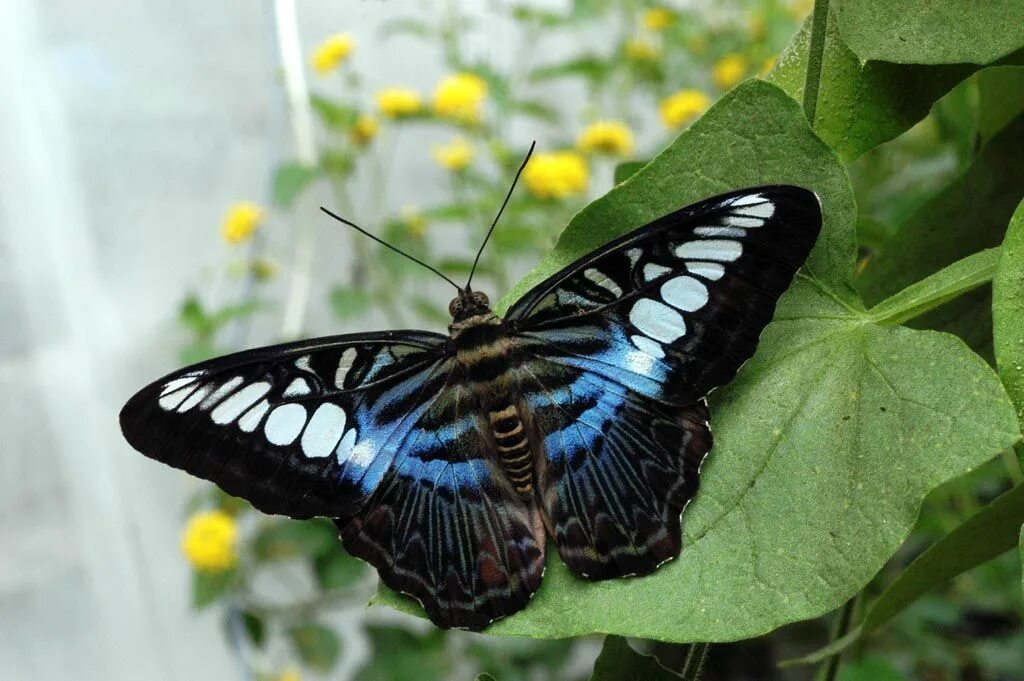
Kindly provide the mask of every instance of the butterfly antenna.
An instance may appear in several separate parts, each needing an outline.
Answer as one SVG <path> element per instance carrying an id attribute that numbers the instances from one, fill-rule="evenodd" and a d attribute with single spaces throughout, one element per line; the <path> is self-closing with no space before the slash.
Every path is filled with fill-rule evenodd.
<path id="1" fill-rule="evenodd" d="M 378 243 L 422 266 L 436 274 L 452 285 L 458 290 L 461 290 L 457 283 L 432 266 L 422 261 L 377 237 L 354 223 L 321 206 L 321 210 L 330 216 L 344 224 L 349 226 Z"/>
<path id="2" fill-rule="evenodd" d="M 510 199 L 519 178 L 527 165 L 536 145 L 536 141 L 533 141 L 523 161 L 516 174 L 505 198 L 476 255 L 465 289 L 469 289 L 474 273 L 483 251 L 497 223 Z"/>

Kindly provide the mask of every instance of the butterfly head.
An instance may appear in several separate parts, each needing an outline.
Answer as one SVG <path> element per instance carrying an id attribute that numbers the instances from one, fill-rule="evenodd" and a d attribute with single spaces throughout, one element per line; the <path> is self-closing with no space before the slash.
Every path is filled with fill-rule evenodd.
<path id="1" fill-rule="evenodd" d="M 461 322 L 470 318 L 488 314 L 490 312 L 489 299 L 485 293 L 478 291 L 473 291 L 467 288 L 465 289 L 460 289 L 459 294 L 456 298 L 452 299 L 449 305 L 449 311 L 455 323 Z"/>

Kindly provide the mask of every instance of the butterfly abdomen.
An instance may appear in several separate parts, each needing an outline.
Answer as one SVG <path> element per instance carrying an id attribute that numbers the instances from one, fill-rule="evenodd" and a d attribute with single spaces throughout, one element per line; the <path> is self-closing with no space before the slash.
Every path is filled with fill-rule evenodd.
<path id="1" fill-rule="evenodd" d="M 496 444 L 499 461 L 514 489 L 522 495 L 531 495 L 533 488 L 533 464 L 526 430 L 514 405 L 508 405 L 503 409 L 489 412 L 489 419 Z"/>

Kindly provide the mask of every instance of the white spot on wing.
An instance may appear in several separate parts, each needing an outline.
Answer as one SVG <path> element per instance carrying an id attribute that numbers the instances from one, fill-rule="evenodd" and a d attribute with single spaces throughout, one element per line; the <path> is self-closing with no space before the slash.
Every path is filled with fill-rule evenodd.
<path id="1" fill-rule="evenodd" d="M 352 453 L 355 443 L 357 435 L 357 430 L 352 427 L 344 436 L 338 446 L 336 452 L 337 460 L 339 464 L 343 464 L 348 460 Z"/>
<path id="2" fill-rule="evenodd" d="M 639 351 L 629 351 L 626 357 L 626 365 L 629 370 L 635 373 L 645 376 L 649 375 L 656 359 L 650 355 Z"/>
<path id="3" fill-rule="evenodd" d="M 731 215 L 723 218 L 723 223 L 728 226 L 750 228 L 756 228 L 762 226 L 764 222 L 761 218 L 753 217 L 746 217 L 735 215 Z"/>
<path id="4" fill-rule="evenodd" d="M 178 413 L 183 413 L 189 410 L 203 400 L 213 389 L 214 387 L 211 383 L 198 387 L 177 409 Z"/>
<path id="5" fill-rule="evenodd" d="M 700 262 L 687 262 L 687 270 L 692 273 L 699 275 L 713 281 L 717 281 L 724 275 L 725 271 L 724 266 L 718 263 Z"/>
<path id="6" fill-rule="evenodd" d="M 715 237 L 742 237 L 746 236 L 746 232 L 743 228 L 735 227 L 705 226 L 694 228 L 694 233 L 700 236 Z"/>
<path id="7" fill-rule="evenodd" d="M 294 365 L 298 368 L 304 371 L 311 372 L 312 374 L 312 369 L 310 363 L 310 355 L 304 355 L 295 360 Z"/>
<path id="8" fill-rule="evenodd" d="M 747 215 L 753 216 L 764 219 L 770 218 L 774 214 L 775 208 L 773 203 L 767 201 L 756 205 L 751 205 L 738 212 Z M 741 204 L 733 204 L 737 206 Z"/>
<path id="9" fill-rule="evenodd" d="M 655 300 L 642 298 L 635 303 L 629 313 L 630 322 L 640 331 L 651 338 L 667 343 L 671 342 L 685 334 L 685 323 L 681 315 L 675 310 Z"/>
<path id="10" fill-rule="evenodd" d="M 639 259 L 642 253 L 641 249 L 637 248 L 632 248 L 625 251 L 625 254 L 630 261 L 631 265 L 635 265 Z"/>
<path id="11" fill-rule="evenodd" d="M 263 381 L 247 385 L 226 399 L 211 412 L 211 418 L 215 423 L 223 425 L 235 420 L 243 411 L 247 409 L 257 400 L 264 396 L 270 389 L 270 383 Z"/>
<path id="12" fill-rule="evenodd" d="M 163 396 L 175 391 L 179 388 L 189 385 L 197 380 L 197 375 L 190 375 L 182 377 L 170 381 L 165 385 L 160 395 Z"/>
<path id="13" fill-rule="evenodd" d="M 159 406 L 165 410 L 170 411 L 176 408 L 186 397 L 190 393 L 191 387 L 185 386 L 175 391 L 164 394 L 158 401 Z"/>
<path id="14" fill-rule="evenodd" d="M 742 253 L 742 245 L 735 240 L 713 240 L 685 242 L 675 247 L 674 253 L 681 258 L 731 262 L 739 258 Z"/>
<path id="15" fill-rule="evenodd" d="M 315 411 L 302 435 L 301 446 L 306 456 L 316 458 L 330 455 L 341 439 L 346 421 L 345 411 L 333 403 L 324 403 Z"/>
<path id="16" fill-rule="evenodd" d="M 617 297 L 622 295 L 622 290 L 613 280 L 602 272 L 594 268 L 589 268 L 584 271 L 585 278 L 597 285 L 603 287 Z"/>
<path id="17" fill-rule="evenodd" d="M 256 429 L 269 409 L 269 402 L 264 399 L 246 412 L 238 421 L 238 426 L 242 431 L 251 433 Z"/>
<path id="18" fill-rule="evenodd" d="M 679 276 L 669 280 L 662 285 L 660 291 L 663 299 L 672 306 L 685 311 L 695 311 L 704 306 L 708 301 L 708 290 L 702 283 L 693 277 L 685 276 Z"/>
<path id="19" fill-rule="evenodd" d="M 347 374 L 351 368 L 356 358 L 357 352 L 354 348 L 347 348 L 342 354 L 335 375 L 335 384 L 338 389 L 344 389 L 344 381 Z"/>
<path id="20" fill-rule="evenodd" d="M 671 271 L 671 269 L 667 267 L 654 263 L 648 263 L 644 265 L 643 272 L 644 281 L 649 282 Z"/>
<path id="21" fill-rule="evenodd" d="M 272 411 L 267 419 L 264 429 L 268 441 L 276 445 L 287 445 L 293 442 L 305 426 L 307 413 L 304 406 L 292 403 L 279 406 Z"/>
<path id="22" fill-rule="evenodd" d="M 353 464 L 362 468 L 366 468 L 373 461 L 375 450 L 375 446 L 373 441 L 369 439 L 364 439 L 352 448 L 350 455 L 348 460 Z"/>
<path id="23" fill-rule="evenodd" d="M 742 196 L 733 199 L 728 202 L 728 205 L 735 206 L 743 206 L 763 203 L 767 200 L 760 194 L 752 194 L 748 195 Z"/>
<path id="24" fill-rule="evenodd" d="M 639 350 L 648 355 L 657 359 L 665 358 L 665 354 L 661 345 L 645 336 L 639 335 L 633 335 L 629 338 Z"/>
<path id="25" fill-rule="evenodd" d="M 225 382 L 219 387 L 207 398 L 203 402 L 200 406 L 201 409 L 208 409 L 215 405 L 236 389 L 243 381 L 243 377 L 237 376 Z"/>
<path id="26" fill-rule="evenodd" d="M 283 392 L 283 397 L 288 398 L 310 394 L 311 390 L 306 380 L 302 378 L 295 378 Z"/>

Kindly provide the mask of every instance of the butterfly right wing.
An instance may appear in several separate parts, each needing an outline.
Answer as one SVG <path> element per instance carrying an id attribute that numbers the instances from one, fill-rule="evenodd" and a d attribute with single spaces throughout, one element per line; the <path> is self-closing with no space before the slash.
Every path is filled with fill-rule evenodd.
<path id="1" fill-rule="evenodd" d="M 144 388 L 130 399 L 120 413 L 122 432 L 132 446 L 145 455 L 215 483 L 229 493 L 246 499 L 261 511 L 295 517 L 348 517 L 360 509 L 379 484 L 405 441 L 416 433 L 416 423 L 445 384 L 449 362 L 444 335 L 410 331 L 347 335 L 296 342 L 236 353 L 178 370 Z"/>

